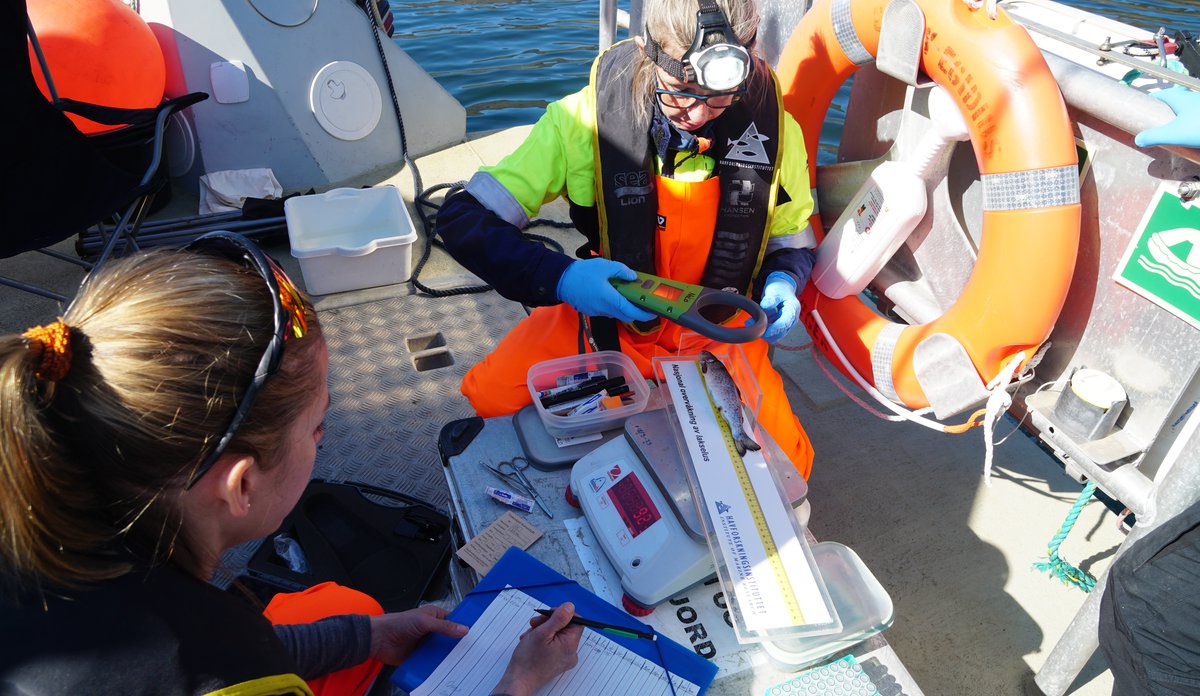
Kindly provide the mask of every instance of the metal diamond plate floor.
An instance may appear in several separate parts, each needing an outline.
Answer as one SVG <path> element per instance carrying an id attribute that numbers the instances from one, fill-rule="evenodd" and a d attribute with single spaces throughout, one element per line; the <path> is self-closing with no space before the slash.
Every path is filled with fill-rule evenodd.
<path id="1" fill-rule="evenodd" d="M 450 421 L 475 415 L 459 388 L 466 371 L 486 355 L 525 314 L 521 306 L 490 292 L 442 298 L 407 293 L 354 303 L 361 295 L 328 296 L 317 302 L 318 315 L 329 347 L 329 383 L 331 406 L 326 418 L 326 434 L 320 444 L 313 477 L 329 480 L 362 482 L 418 498 L 448 513 L 451 507 L 436 442 L 441 427 Z M 259 541 L 227 552 L 222 575 L 235 576 L 243 570 Z"/>
<path id="2" fill-rule="evenodd" d="M 458 389 L 466 370 L 480 360 L 525 314 L 520 306 L 492 292 L 443 298 L 412 295 L 318 311 L 330 350 L 329 381 L 332 401 L 314 475 L 334 481 L 359 481 L 411 495 L 448 511 L 449 497 L 437 448 L 437 436 L 443 424 L 475 414 Z"/>

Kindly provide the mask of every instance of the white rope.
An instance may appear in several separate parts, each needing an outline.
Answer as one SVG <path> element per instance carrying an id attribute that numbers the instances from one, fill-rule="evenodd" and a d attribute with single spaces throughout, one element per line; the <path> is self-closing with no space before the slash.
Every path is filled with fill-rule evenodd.
<path id="1" fill-rule="evenodd" d="M 838 376 L 826 366 L 825 362 L 821 360 L 821 353 L 812 340 L 802 344 L 794 345 L 776 344 L 775 348 L 780 350 L 797 352 L 802 351 L 809 351 L 814 361 L 830 381 L 847 397 L 854 403 L 864 410 L 880 419 L 895 422 L 906 420 L 899 416 L 890 416 L 879 411 L 871 406 L 849 390 Z"/>
<path id="2" fill-rule="evenodd" d="M 811 353 L 814 360 L 826 376 L 841 392 L 862 409 L 882 420 L 894 422 L 900 422 L 905 420 L 902 416 L 894 415 L 888 415 L 879 411 L 855 395 L 842 383 L 841 379 L 830 370 L 820 358 L 819 350 L 814 345 L 811 349 Z"/>
<path id="3" fill-rule="evenodd" d="M 862 377 L 848 360 L 832 337 L 818 311 L 814 310 L 811 315 L 816 325 L 842 365 L 846 373 L 865 391 L 880 404 L 897 415 L 900 419 L 909 421 L 940 432 L 946 432 L 945 425 L 934 420 L 922 417 L 924 413 L 928 413 L 931 409 L 923 409 L 919 411 L 913 411 L 905 408 L 893 402 L 872 386 Z M 887 420 L 896 420 L 888 416 Z"/>
<path id="4" fill-rule="evenodd" d="M 1002 438 L 996 440 L 994 444 L 997 446 L 1001 445 L 1005 442 L 1014 434 L 1019 431 L 1021 427 L 1030 414 L 1030 410 L 1026 408 L 1021 418 L 1011 430 Z M 1035 395 L 1048 388 L 1061 385 L 1061 381 L 1052 381 L 1041 384 L 1031 395 Z M 1013 393 L 1014 398 L 1024 384 L 1035 377 L 1032 373 L 1027 372 L 1022 375 L 1023 383 Z M 1038 358 L 1031 359 L 1031 363 Z M 1028 379 L 1024 378 L 1028 374 Z M 1028 364 L 1026 368 L 1028 371 Z"/>
<path id="5" fill-rule="evenodd" d="M 1025 352 L 1021 351 L 1012 358 L 986 386 L 990 393 L 986 403 L 986 410 L 982 426 L 984 430 L 985 448 L 985 456 L 983 476 L 986 486 L 991 487 L 991 476 L 994 446 L 994 431 L 999 419 L 1012 404 L 1012 398 L 1006 390 L 1007 385 L 1011 382 L 1017 368 L 1025 357 Z"/>
<path id="6" fill-rule="evenodd" d="M 964 0 L 965 3 L 973 12 L 986 7 L 986 11 L 990 19 L 994 20 L 997 18 L 998 6 L 998 0 Z"/>

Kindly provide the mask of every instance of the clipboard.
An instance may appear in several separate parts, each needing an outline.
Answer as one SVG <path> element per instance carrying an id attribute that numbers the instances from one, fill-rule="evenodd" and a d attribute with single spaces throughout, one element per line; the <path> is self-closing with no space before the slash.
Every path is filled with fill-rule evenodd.
<path id="1" fill-rule="evenodd" d="M 649 627 L 516 547 L 510 547 L 492 569 L 449 615 L 447 619 L 471 626 L 481 616 L 496 595 L 506 587 L 511 586 L 552 607 L 567 601 L 573 602 L 580 615 L 590 619 L 652 631 Z M 656 664 L 662 663 L 670 673 L 698 685 L 702 695 L 715 676 L 718 667 L 688 648 L 659 634 L 657 642 L 602 633 L 606 638 Z M 428 678 L 454 647 L 456 639 L 440 635 L 430 635 L 390 677 L 393 684 L 407 691 L 412 691 Z"/>

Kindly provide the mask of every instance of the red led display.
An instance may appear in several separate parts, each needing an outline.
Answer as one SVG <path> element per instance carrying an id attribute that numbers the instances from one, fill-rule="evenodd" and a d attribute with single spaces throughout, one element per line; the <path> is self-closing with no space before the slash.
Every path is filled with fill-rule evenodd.
<path id="1" fill-rule="evenodd" d="M 644 487 L 634 474 L 630 473 L 615 484 L 609 489 L 608 493 L 616 509 L 632 536 L 636 537 L 661 518 L 659 511 L 657 510 Z"/>

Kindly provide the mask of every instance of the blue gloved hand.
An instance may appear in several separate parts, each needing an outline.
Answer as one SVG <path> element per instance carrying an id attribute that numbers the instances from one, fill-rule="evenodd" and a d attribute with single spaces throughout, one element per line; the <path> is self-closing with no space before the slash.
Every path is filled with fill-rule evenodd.
<path id="1" fill-rule="evenodd" d="M 1152 93 L 1152 96 L 1169 105 L 1176 114 L 1176 118 L 1166 124 L 1140 132 L 1135 137 L 1135 144 L 1140 147 L 1147 147 L 1159 145 L 1175 145 L 1187 147 L 1200 147 L 1200 93 L 1181 86 L 1176 86 L 1163 91 Z"/>
<path id="2" fill-rule="evenodd" d="M 796 284 L 789 275 L 776 271 L 767 276 L 760 304 L 767 316 L 768 326 L 762 338 L 770 343 L 774 343 L 786 336 L 796 323 L 799 316 L 800 304 L 796 294 Z"/>
<path id="3" fill-rule="evenodd" d="M 601 258 L 575 260 L 566 268 L 559 281 L 557 288 L 557 297 L 585 315 L 611 317 L 623 322 L 644 321 L 653 319 L 655 315 L 632 304 L 610 284 L 609 278 L 636 280 L 636 273 L 623 263 Z"/>

